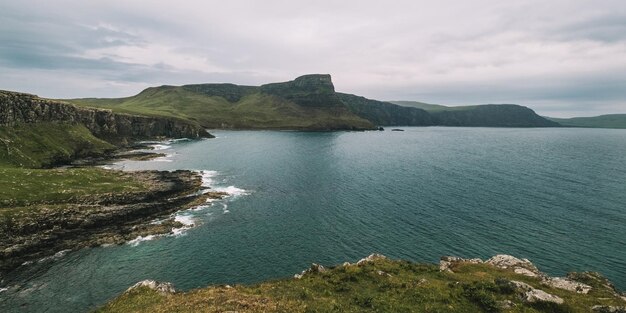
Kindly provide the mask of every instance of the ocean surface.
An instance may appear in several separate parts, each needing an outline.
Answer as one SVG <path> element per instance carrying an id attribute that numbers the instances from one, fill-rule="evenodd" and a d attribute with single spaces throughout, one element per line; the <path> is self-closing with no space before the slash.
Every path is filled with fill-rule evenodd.
<path id="1" fill-rule="evenodd" d="M 101 305 L 139 280 L 152 279 L 172 282 L 179 291 L 215 284 L 255 283 L 263 280 L 290 277 L 306 268 L 313 262 L 330 265 L 357 260 L 377 251 L 390 257 L 423 262 L 437 262 L 442 255 L 485 258 L 502 253 L 528 258 L 543 271 L 553 275 L 563 275 L 570 271 L 588 270 L 601 272 L 622 289 L 626 289 L 626 130 L 576 129 L 559 128 L 545 129 L 413 127 L 401 132 L 340 132 L 318 133 L 266 131 L 214 131 L 216 139 L 161 143 L 157 148 L 168 156 L 152 161 L 127 161 L 110 166 L 127 170 L 156 169 L 163 170 L 186 169 L 202 171 L 206 185 L 231 194 L 226 199 L 209 203 L 195 210 L 178 213 L 177 219 L 197 226 L 170 237 L 141 238 L 125 245 L 87 249 L 65 253 L 18 269 L 0 284 L 0 312 L 74 312 L 87 311 Z"/>

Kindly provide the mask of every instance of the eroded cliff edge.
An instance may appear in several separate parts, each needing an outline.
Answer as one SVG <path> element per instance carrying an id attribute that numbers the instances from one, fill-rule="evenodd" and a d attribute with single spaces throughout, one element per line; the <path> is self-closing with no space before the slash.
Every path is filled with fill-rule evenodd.
<path id="1" fill-rule="evenodd" d="M 162 137 L 175 138 L 213 138 L 205 129 L 196 124 L 171 118 L 145 116 L 116 113 L 105 109 L 87 108 L 64 102 L 45 99 L 29 94 L 6 91 L 0 91 L 0 126 L 13 126 L 24 123 L 61 122 L 82 124 L 95 136 L 102 139 L 116 141 L 124 141 Z"/>

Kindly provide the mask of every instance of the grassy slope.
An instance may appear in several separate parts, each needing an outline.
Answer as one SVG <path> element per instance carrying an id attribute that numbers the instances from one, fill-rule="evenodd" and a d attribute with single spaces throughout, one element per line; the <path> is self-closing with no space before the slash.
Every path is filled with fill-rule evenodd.
<path id="1" fill-rule="evenodd" d="M 564 126 L 582 127 L 597 128 L 613 128 L 626 129 L 626 114 L 612 114 L 608 115 L 604 115 L 593 117 L 560 118 L 552 118 L 548 117 L 548 119 L 559 123 Z"/>
<path id="2" fill-rule="evenodd" d="M 113 145 L 96 138 L 82 125 L 55 123 L 40 123 L 36 124 L 23 124 L 10 127 L 0 127 L 0 197 L 0 211 L 3 215 L 15 210 L 22 210 L 24 206 L 36 204 L 51 204 L 68 202 L 74 198 L 86 195 L 94 195 L 135 189 L 141 187 L 141 183 L 133 181 L 132 177 L 120 172 L 108 171 L 96 168 L 54 169 L 47 170 L 38 168 L 50 166 L 58 162 L 71 160 L 73 157 L 77 157 L 102 154 L 114 149 Z"/>
<path id="3" fill-rule="evenodd" d="M 82 125 L 58 123 L 38 123 L 36 124 L 24 124 L 13 126 L 0 126 L 0 166 L 14 166 L 34 168 L 45 167 L 61 162 L 66 162 L 75 157 L 80 157 L 103 154 L 114 149 L 114 146 L 93 136 L 90 131 Z"/>
<path id="4" fill-rule="evenodd" d="M 223 312 L 227 311 L 248 312 L 501 312 L 589 312 L 592 305 L 623 305 L 623 301 L 616 297 L 605 287 L 598 286 L 587 295 L 542 286 L 537 278 L 531 278 L 483 264 L 461 264 L 454 268 L 454 273 L 440 272 L 437 266 L 400 261 L 377 260 L 362 266 L 339 266 L 326 272 L 306 274 L 302 279 L 285 279 L 248 286 L 218 286 L 167 295 L 163 295 L 146 288 L 135 289 L 122 295 L 101 308 L 98 312 Z M 513 291 L 495 284 L 497 278 L 522 281 L 564 299 L 564 305 L 524 305 Z M 501 311 L 497 302 L 510 299 L 516 305 L 510 309 Z"/>
<path id="5" fill-rule="evenodd" d="M 249 94 L 234 102 L 229 102 L 224 97 L 210 96 L 181 87 L 164 86 L 162 87 L 150 88 L 135 96 L 121 99 L 79 99 L 65 100 L 79 105 L 112 109 L 118 112 L 144 114 L 144 115 L 174 117 L 196 122 L 207 128 L 247 128 L 280 129 L 331 128 L 339 126 L 352 125 L 361 128 L 372 128 L 371 123 L 345 110 L 341 110 L 322 108 L 307 108 L 277 97 L 260 93 Z"/>

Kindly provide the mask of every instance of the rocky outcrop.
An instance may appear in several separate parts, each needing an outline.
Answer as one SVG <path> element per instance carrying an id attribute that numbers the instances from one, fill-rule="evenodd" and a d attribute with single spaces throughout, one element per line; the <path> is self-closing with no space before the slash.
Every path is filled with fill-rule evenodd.
<path id="1" fill-rule="evenodd" d="M 172 294 L 176 292 L 172 284 L 168 282 L 160 282 L 152 280 L 144 280 L 137 283 L 126 290 L 126 292 L 130 292 L 142 288 L 148 288 L 152 290 L 156 291 L 162 295 Z"/>
<path id="2" fill-rule="evenodd" d="M 548 293 L 542 290 L 533 287 L 526 283 L 518 281 L 509 281 L 501 279 L 495 282 L 501 287 L 514 290 L 519 293 L 519 298 L 525 303 L 549 302 L 559 304 L 565 303 L 563 299 L 557 296 Z"/>
<path id="3" fill-rule="evenodd" d="M 544 275 L 539 271 L 535 265 L 531 263 L 528 259 L 521 259 L 508 255 L 497 255 L 486 261 L 486 263 L 502 269 L 512 269 L 516 273 L 531 277 L 537 277 Z"/>
<path id="4" fill-rule="evenodd" d="M 0 91 L 0 126 L 11 126 L 22 123 L 59 122 L 83 124 L 98 138 L 114 141 L 163 137 L 180 138 L 184 137 L 188 138 L 211 137 L 204 129 L 196 125 L 186 122 L 168 118 L 143 116 L 115 113 L 109 110 L 80 107 L 69 103 L 44 99 L 28 94 L 4 91 Z"/>
<path id="5" fill-rule="evenodd" d="M 306 107 L 344 107 L 343 103 L 336 94 L 330 75 L 326 74 L 313 74 L 301 76 L 292 81 L 281 83 L 275 83 L 263 85 L 259 89 L 263 93 L 276 96 L 294 102 L 299 105 Z"/>
<path id="6" fill-rule="evenodd" d="M 455 264 L 459 263 L 463 263 L 480 264 L 484 262 L 481 259 L 477 258 L 471 259 L 467 259 L 451 256 L 442 256 L 440 259 L 439 267 L 440 271 L 451 272 L 453 272 L 452 271 L 451 267 Z"/>
<path id="7" fill-rule="evenodd" d="M 72 250 L 85 247 L 124 243 L 141 236 L 170 233 L 177 223 L 173 221 L 156 224 L 149 223 L 158 218 L 167 218 L 174 212 L 204 203 L 207 198 L 221 198 L 221 193 L 197 193 L 201 188 L 201 176 L 194 172 L 186 171 L 163 172 L 153 171 L 138 172 L 127 173 L 132 179 L 142 181 L 146 187 L 142 190 L 133 192 L 120 192 L 95 196 L 88 195 L 58 203 L 41 203 L 33 205 L 23 212 L 10 218 L 0 219 L 0 272 L 8 271 L 25 262 L 41 259 L 63 250 Z"/>

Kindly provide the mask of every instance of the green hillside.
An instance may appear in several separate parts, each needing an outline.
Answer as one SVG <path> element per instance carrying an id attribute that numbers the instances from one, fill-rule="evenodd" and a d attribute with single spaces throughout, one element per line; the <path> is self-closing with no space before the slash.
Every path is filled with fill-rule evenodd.
<path id="1" fill-rule="evenodd" d="M 12 166 L 34 168 L 48 167 L 59 164 L 66 163 L 76 158 L 105 154 L 115 149 L 113 145 L 95 137 L 84 125 L 76 124 L 47 122 L 34 124 L 20 124 L 13 126 L 0 126 L 0 166 Z"/>
<path id="2" fill-rule="evenodd" d="M 626 114 L 610 114 L 608 115 L 604 115 L 592 117 L 561 118 L 555 118 L 547 117 L 551 120 L 559 123 L 564 126 L 569 127 L 576 127 L 599 128 L 609 128 L 626 129 Z"/>
<path id="3" fill-rule="evenodd" d="M 373 124 L 349 111 L 336 95 L 329 75 L 306 75 L 289 82 L 270 84 L 258 87 L 227 84 L 208 84 L 177 86 L 165 86 L 149 88 L 132 97 L 116 99 L 77 99 L 65 100 L 79 105 L 111 109 L 118 112 L 157 116 L 174 117 L 198 123 L 207 128 L 264 129 L 327 130 L 353 129 L 357 130 L 374 128 Z"/>

